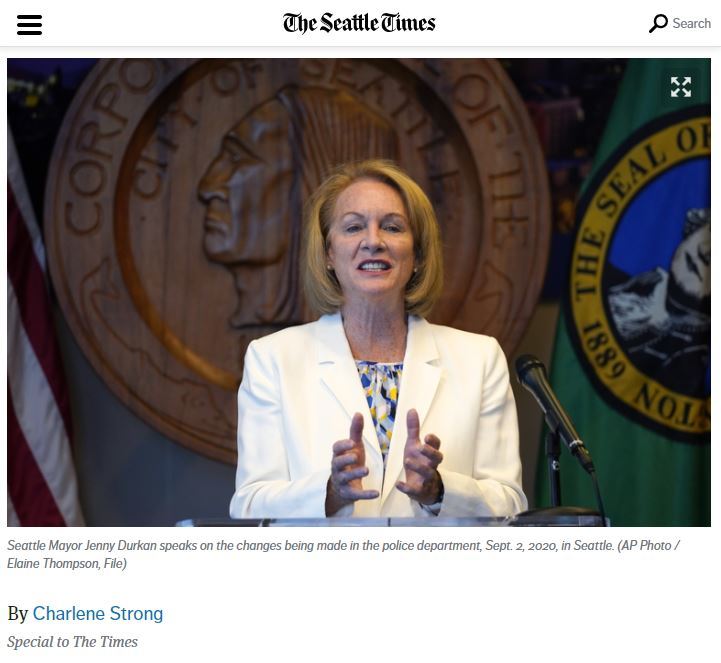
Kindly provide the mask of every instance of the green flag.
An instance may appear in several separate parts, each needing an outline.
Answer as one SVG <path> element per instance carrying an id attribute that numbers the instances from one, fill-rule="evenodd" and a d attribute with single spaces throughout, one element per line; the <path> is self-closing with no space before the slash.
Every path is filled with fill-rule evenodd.
<path id="1" fill-rule="evenodd" d="M 561 403 L 567 409 L 595 462 L 607 515 L 615 526 L 655 526 L 710 525 L 710 59 L 685 60 L 630 60 L 579 204 L 568 285 L 554 349 L 551 380 Z M 565 451 L 561 460 L 562 505 L 596 507 L 592 482 Z M 545 456 L 539 460 L 537 506 L 550 505 Z"/>

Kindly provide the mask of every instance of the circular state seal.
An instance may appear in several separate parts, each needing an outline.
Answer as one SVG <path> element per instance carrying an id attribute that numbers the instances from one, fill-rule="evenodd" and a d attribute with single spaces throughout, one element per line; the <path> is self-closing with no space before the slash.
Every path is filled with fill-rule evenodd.
<path id="1" fill-rule="evenodd" d="M 616 152 L 600 170 L 579 207 L 579 222 L 573 250 L 568 298 L 572 336 L 578 354 L 601 395 L 624 414 L 669 437 L 692 442 L 707 442 L 710 429 L 710 351 L 711 333 L 710 222 L 710 113 L 707 105 L 664 116 L 639 129 Z"/>
<path id="2" fill-rule="evenodd" d="M 523 332 L 539 295 L 547 260 L 550 226 L 545 164 L 522 101 L 498 62 L 477 60 L 270 60 L 114 60 L 100 62 L 89 74 L 66 115 L 51 162 L 44 217 L 50 270 L 62 310 L 80 346 L 105 381 L 128 406 L 171 438 L 212 457 L 235 462 L 236 390 L 241 379 L 245 349 L 254 338 L 316 318 L 305 303 L 299 277 L 302 210 L 305 200 L 334 165 L 351 160 L 385 158 L 399 162 L 431 197 L 442 227 L 446 265 L 444 295 L 431 316 L 435 322 L 496 336 L 510 354 Z"/>

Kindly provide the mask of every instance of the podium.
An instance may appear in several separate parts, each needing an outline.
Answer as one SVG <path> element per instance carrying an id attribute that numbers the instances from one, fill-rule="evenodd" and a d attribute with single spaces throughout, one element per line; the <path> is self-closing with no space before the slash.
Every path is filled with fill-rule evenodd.
<path id="1" fill-rule="evenodd" d="M 257 519 L 204 518 L 182 520 L 175 524 L 179 527 L 586 527 L 604 526 L 598 513 L 582 509 L 575 510 L 566 508 L 556 513 L 551 509 L 525 512 L 512 517 L 491 517 L 457 518 L 438 517 L 426 518 L 279 518 Z"/>

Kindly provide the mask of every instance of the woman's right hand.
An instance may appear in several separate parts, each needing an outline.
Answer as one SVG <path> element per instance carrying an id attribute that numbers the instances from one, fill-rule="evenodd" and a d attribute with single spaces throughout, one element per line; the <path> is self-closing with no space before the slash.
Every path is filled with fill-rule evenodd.
<path id="1" fill-rule="evenodd" d="M 327 485 L 327 492 L 325 508 L 326 516 L 331 516 L 338 512 L 341 508 L 358 500 L 376 499 L 379 495 L 378 490 L 363 490 L 362 485 L 362 478 L 368 474 L 368 469 L 365 465 L 365 451 L 362 438 L 362 434 L 364 422 L 363 417 L 360 413 L 355 413 L 351 422 L 349 438 L 337 441 L 333 446 L 333 455 L 331 463 L 331 475 Z"/>

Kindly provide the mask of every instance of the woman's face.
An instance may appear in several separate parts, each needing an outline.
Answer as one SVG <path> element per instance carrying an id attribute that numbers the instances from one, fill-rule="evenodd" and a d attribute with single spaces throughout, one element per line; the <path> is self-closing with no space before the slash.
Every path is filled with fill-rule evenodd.
<path id="1" fill-rule="evenodd" d="M 413 237 L 404 203 L 398 192 L 390 186 L 374 180 L 362 179 L 351 184 L 341 193 L 336 202 L 328 235 L 328 260 L 340 284 L 346 303 L 370 303 L 397 304 L 403 307 L 405 288 L 413 273 L 415 259 Z"/>

